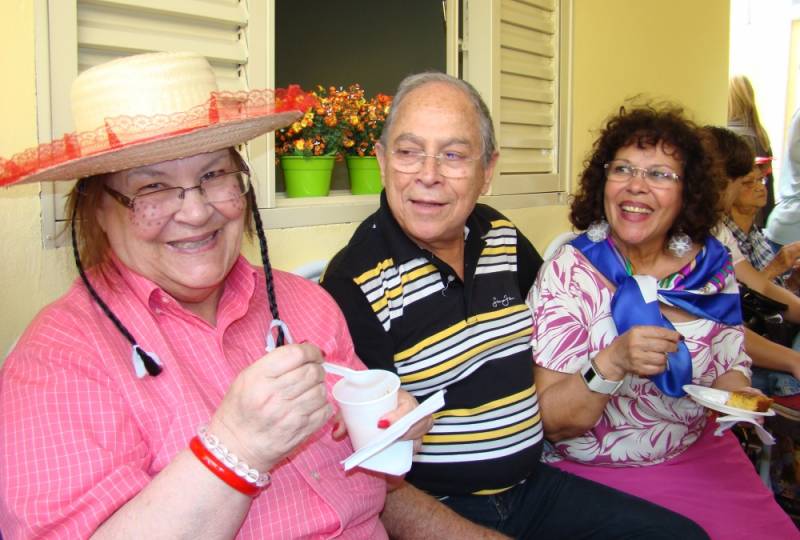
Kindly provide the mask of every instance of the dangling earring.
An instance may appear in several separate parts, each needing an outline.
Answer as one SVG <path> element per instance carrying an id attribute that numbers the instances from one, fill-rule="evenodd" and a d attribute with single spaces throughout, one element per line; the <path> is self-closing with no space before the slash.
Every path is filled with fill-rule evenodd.
<path id="1" fill-rule="evenodd" d="M 692 248 L 692 242 L 690 237 L 686 234 L 682 232 L 675 232 L 670 238 L 668 244 L 668 248 L 676 257 L 681 258 L 685 256 Z"/>
<path id="2" fill-rule="evenodd" d="M 587 237 L 593 242 L 597 243 L 602 241 L 606 239 L 608 235 L 609 228 L 609 224 L 605 219 L 601 219 L 590 224 L 586 231 Z"/>

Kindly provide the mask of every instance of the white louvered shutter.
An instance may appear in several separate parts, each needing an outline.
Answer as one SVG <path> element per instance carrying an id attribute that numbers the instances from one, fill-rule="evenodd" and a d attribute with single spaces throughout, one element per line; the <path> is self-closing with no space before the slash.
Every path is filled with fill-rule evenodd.
<path id="1" fill-rule="evenodd" d="M 68 89 L 77 74 L 92 66 L 120 57 L 144 52 L 165 51 L 193 51 L 207 57 L 216 73 L 221 90 L 233 90 L 265 85 L 266 52 L 262 47 L 250 54 L 248 34 L 256 32 L 266 34 L 266 17 L 251 20 L 251 7 L 263 11 L 264 0 L 49 0 L 49 78 L 51 112 L 51 136 L 58 137 L 73 130 L 70 110 Z M 71 187 L 67 182 L 54 183 L 53 211 L 57 220 L 63 220 L 63 197 Z M 248 73 L 257 73 L 252 84 L 248 84 Z"/>
<path id="2" fill-rule="evenodd" d="M 558 166 L 559 124 L 559 0 L 502 0 L 498 36 L 500 52 L 499 59 L 499 120 L 498 135 L 500 150 L 499 172 L 491 192 L 497 195 L 517 193 L 553 192 L 564 189 Z"/>

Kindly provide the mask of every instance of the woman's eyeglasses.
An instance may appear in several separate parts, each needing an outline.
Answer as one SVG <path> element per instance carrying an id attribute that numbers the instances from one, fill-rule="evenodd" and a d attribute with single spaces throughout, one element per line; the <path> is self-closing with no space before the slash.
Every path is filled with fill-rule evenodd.
<path id="1" fill-rule="evenodd" d="M 741 188 L 746 189 L 753 189 L 757 187 L 764 186 L 767 184 L 767 177 L 763 177 L 758 179 L 754 179 L 742 180 L 740 184 Z"/>
<path id="2" fill-rule="evenodd" d="M 657 166 L 645 168 L 637 167 L 625 160 L 612 160 L 604 165 L 608 181 L 615 182 L 627 182 L 636 176 L 641 176 L 650 187 L 660 189 L 668 188 L 681 180 L 681 176 L 665 166 Z"/>
<path id="3" fill-rule="evenodd" d="M 189 188 L 179 187 L 165 187 L 159 183 L 155 183 L 142 187 L 132 196 L 125 195 L 106 185 L 104 189 L 118 202 L 143 218 L 156 219 L 177 213 L 181 208 L 187 192 L 197 189 L 209 205 L 219 205 L 237 201 L 251 189 L 250 173 L 247 169 L 234 171 L 217 171 L 203 176 L 200 180 L 198 185 Z"/>

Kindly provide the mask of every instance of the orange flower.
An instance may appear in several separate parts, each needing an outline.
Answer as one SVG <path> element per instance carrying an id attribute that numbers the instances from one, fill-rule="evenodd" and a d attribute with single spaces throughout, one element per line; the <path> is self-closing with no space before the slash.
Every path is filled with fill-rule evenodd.
<path id="1" fill-rule="evenodd" d="M 296 155 L 339 155 L 343 153 L 358 155 L 374 155 L 374 146 L 379 137 L 391 103 L 391 97 L 381 93 L 368 100 L 361 85 L 353 84 L 346 88 L 317 85 L 313 93 L 305 94 L 297 86 L 294 91 L 280 98 L 291 102 L 297 92 L 307 105 L 304 116 L 290 126 L 276 131 L 276 156 L 291 154 Z"/>

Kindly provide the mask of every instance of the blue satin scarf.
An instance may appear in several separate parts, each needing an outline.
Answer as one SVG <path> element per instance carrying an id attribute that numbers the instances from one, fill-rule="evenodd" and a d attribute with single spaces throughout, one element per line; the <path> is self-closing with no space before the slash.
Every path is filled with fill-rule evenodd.
<path id="1" fill-rule="evenodd" d="M 631 274 L 630 266 L 609 238 L 599 242 L 593 242 L 583 233 L 571 242 L 616 288 L 611 304 L 611 314 L 619 335 L 638 325 L 660 326 L 674 330 L 674 326 L 660 313 L 658 300 L 681 309 L 698 317 L 729 325 L 742 324 L 741 308 L 730 256 L 725 247 L 710 234 L 706 240 L 705 244 L 692 262 L 675 274 L 658 282 L 658 298 L 647 303 L 637 281 Z M 680 340 L 677 352 L 668 354 L 667 370 L 650 378 L 663 393 L 672 397 L 682 397 L 685 393 L 682 388 L 684 384 L 690 384 L 692 379 L 692 358 L 684 342 Z"/>

